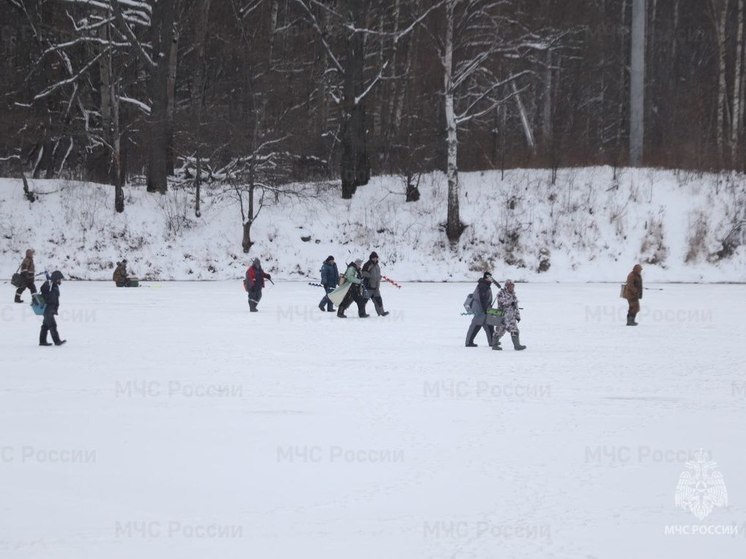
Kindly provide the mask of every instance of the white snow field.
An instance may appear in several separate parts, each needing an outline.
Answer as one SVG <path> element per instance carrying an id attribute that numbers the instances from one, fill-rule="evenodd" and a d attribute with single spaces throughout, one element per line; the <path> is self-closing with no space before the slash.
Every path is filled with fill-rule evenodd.
<path id="1" fill-rule="evenodd" d="M 618 297 L 618 284 L 520 284 L 516 287 L 523 307 L 522 338 L 528 350 L 490 351 L 481 332 L 475 349 L 463 347 L 469 318 L 461 315 L 461 303 L 474 284 L 406 284 L 399 290 L 387 284 L 382 291 L 390 317 L 359 319 L 351 307 L 346 321 L 316 308 L 322 290 L 299 283 L 281 282 L 266 289 L 258 313 L 250 314 L 240 282 L 144 284 L 140 289 L 116 289 L 111 282 L 63 282 L 58 328 L 68 343 L 61 347 L 37 347 L 40 320 L 27 305 L 0 304 L 0 557 L 30 559 L 302 558 L 381 559 L 454 558 L 742 558 L 746 547 L 746 390 L 744 328 L 746 285 L 657 284 L 645 293 L 638 327 L 624 327 L 626 303 Z M 717 465 L 705 464 L 699 490 L 715 491 L 712 506 L 676 505 L 677 493 L 704 461 L 698 450 Z M 6 301 L 12 301 L 11 287 L 5 283 Z"/>

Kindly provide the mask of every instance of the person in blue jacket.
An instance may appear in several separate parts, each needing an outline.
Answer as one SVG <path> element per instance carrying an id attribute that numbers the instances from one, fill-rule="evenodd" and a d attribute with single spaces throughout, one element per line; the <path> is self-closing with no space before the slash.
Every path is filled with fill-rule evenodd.
<path id="1" fill-rule="evenodd" d="M 330 255 L 323 263 L 320 270 L 321 276 L 321 283 L 325 290 L 325 295 L 318 305 L 321 311 L 335 312 L 332 301 L 328 298 L 328 294 L 336 288 L 339 282 L 339 275 L 338 268 L 335 262 L 334 257 Z"/>

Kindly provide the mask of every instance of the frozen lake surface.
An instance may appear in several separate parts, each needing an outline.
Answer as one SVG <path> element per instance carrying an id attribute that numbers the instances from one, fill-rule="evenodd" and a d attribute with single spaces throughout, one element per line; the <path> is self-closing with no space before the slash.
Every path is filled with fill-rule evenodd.
<path id="1" fill-rule="evenodd" d="M 618 298 L 618 284 L 519 284 L 524 352 L 513 351 L 506 336 L 503 352 L 490 351 L 481 332 L 475 348 L 463 348 L 468 322 L 460 306 L 474 284 L 407 284 L 401 289 L 383 286 L 388 318 L 356 319 L 353 304 L 346 321 L 316 308 L 322 290 L 299 283 L 280 283 L 265 290 L 259 313 L 250 314 L 240 282 L 146 284 L 138 289 L 115 289 L 112 283 L 64 282 L 58 323 L 65 347 L 37 347 L 40 320 L 27 305 L 0 304 L 0 557 L 74 559 L 290 558 L 399 559 L 436 558 L 742 558 L 746 542 L 746 370 L 746 285 L 656 285 L 645 293 L 638 328 L 625 327 L 626 302 Z M 706 469 L 705 489 L 715 486 L 714 467 L 728 495 L 701 518 L 675 503 L 681 474 L 703 464 L 699 450 L 717 466 Z"/>

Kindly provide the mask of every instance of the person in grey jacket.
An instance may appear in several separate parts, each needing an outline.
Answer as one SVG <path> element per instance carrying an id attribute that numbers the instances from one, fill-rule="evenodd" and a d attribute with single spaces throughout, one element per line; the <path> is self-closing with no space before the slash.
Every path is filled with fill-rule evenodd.
<path id="1" fill-rule="evenodd" d="M 493 300 L 491 285 L 493 281 L 492 276 L 490 272 L 485 272 L 482 278 L 479 279 L 474 294 L 472 310 L 474 314 L 472 321 L 466 335 L 465 347 L 477 347 L 474 341 L 480 329 L 484 328 L 488 341 L 488 343 L 491 347 L 494 330 L 494 327 L 486 323 L 487 317 L 486 311 L 492 306 Z"/>
<path id="2" fill-rule="evenodd" d="M 381 273 L 379 263 L 379 257 L 375 251 L 370 254 L 369 259 L 363 266 L 362 273 L 364 287 L 368 290 L 370 297 L 374 304 L 375 309 L 378 316 L 386 316 L 390 313 L 384 310 L 380 289 L 381 277 Z"/>

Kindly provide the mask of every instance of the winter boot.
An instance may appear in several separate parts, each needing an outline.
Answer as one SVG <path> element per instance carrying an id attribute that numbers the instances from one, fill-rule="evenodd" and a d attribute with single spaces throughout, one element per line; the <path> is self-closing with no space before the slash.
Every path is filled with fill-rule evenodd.
<path id="1" fill-rule="evenodd" d="M 41 327 L 41 328 L 39 340 L 39 345 L 42 346 L 51 346 L 52 344 L 47 341 L 47 336 L 48 330 L 49 329 L 44 326 Z"/>
<path id="2" fill-rule="evenodd" d="M 23 301 L 20 294 L 17 293 L 15 294 L 14 303 L 23 303 Z"/>
<path id="3" fill-rule="evenodd" d="M 67 340 L 61 340 L 56 327 L 54 327 L 49 330 L 50 333 L 55 346 L 59 346 L 64 344 Z"/>
<path id="4" fill-rule="evenodd" d="M 511 338 L 514 346 L 514 349 L 518 351 L 527 349 L 526 348 L 526 346 L 520 344 L 519 333 L 514 333 L 516 334 L 511 334 Z"/>
<path id="5" fill-rule="evenodd" d="M 337 317 L 340 318 L 347 318 L 345 314 L 344 315 L 344 311 L 340 306 L 337 311 Z"/>
<path id="6" fill-rule="evenodd" d="M 478 345 L 474 343 L 475 338 L 480 328 L 481 327 L 472 325 L 467 333 L 465 347 L 478 347 Z"/>
<path id="7" fill-rule="evenodd" d="M 253 301 L 249 301 L 250 312 L 258 312 L 257 305 L 257 303 Z"/>
<path id="8" fill-rule="evenodd" d="M 494 350 L 501 350 L 503 349 L 500 343 L 500 338 L 496 333 L 493 337 L 493 341 L 492 348 Z"/>
<path id="9" fill-rule="evenodd" d="M 326 311 L 325 305 L 323 301 L 318 305 L 318 306 L 321 311 L 324 312 Z"/>
<path id="10" fill-rule="evenodd" d="M 626 325 L 629 326 L 636 326 L 637 324 L 634 320 L 634 316 L 630 315 L 627 316 L 627 321 Z"/>

